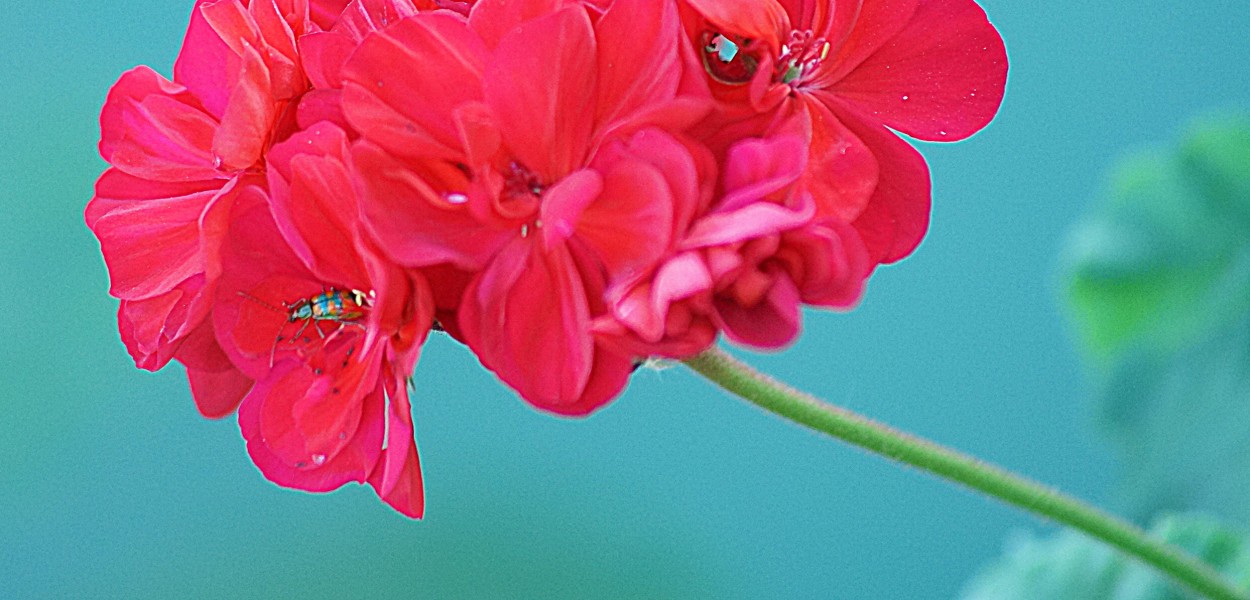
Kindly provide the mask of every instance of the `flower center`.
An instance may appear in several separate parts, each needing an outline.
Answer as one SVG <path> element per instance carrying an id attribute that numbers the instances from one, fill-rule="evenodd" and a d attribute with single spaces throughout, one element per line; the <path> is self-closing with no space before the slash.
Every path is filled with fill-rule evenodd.
<path id="1" fill-rule="evenodd" d="M 774 77 L 776 81 L 796 87 L 810 81 L 830 52 L 832 46 L 824 37 L 816 37 L 811 30 L 795 30 L 790 33 L 787 43 L 781 48 L 778 61 L 776 63 Z"/>
<path id="2" fill-rule="evenodd" d="M 758 71 L 759 55 L 765 51 L 756 40 L 709 30 L 703 33 L 703 62 L 708 73 L 719 82 L 734 85 L 748 83 Z M 831 45 L 824 37 L 816 37 L 812 30 L 792 30 L 784 46 L 779 49 L 774 65 L 773 81 L 796 88 L 811 81 L 824 61 L 830 55 Z"/>
<path id="3" fill-rule="evenodd" d="M 521 200 L 531 197 L 540 197 L 545 189 L 545 187 L 537 176 L 525 166 L 515 161 L 511 161 L 504 173 L 504 183 L 503 194 L 505 198 Z"/>

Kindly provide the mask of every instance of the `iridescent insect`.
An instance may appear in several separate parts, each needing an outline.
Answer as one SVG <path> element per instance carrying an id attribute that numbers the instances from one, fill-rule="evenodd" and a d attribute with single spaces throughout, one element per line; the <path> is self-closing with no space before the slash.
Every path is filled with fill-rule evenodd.
<path id="1" fill-rule="evenodd" d="M 288 323 L 301 323 L 297 331 L 287 339 L 292 343 L 297 342 L 311 325 L 321 339 L 328 340 L 350 325 L 364 329 L 365 325 L 361 321 L 373 305 L 374 297 L 373 292 L 364 292 L 356 289 L 340 290 L 332 287 L 310 298 L 302 298 L 290 303 L 282 302 L 282 309 L 240 290 L 239 294 L 275 311 L 286 314 Z M 327 322 L 338 323 L 339 327 L 328 337 L 316 323 Z M 272 367 L 277 346 L 284 339 L 280 330 L 271 349 L 270 366 Z"/>

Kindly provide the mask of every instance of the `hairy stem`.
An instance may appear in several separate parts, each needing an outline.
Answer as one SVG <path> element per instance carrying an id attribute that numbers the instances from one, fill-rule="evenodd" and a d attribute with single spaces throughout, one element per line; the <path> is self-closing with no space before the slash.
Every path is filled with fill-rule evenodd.
<path id="1" fill-rule="evenodd" d="M 1250 600 L 1249 594 L 1232 586 L 1210 567 L 1176 548 L 1151 537 L 1137 526 L 1056 490 L 954 450 L 897 430 L 794 389 L 754 370 L 718 348 L 714 347 L 684 362 L 692 369 L 724 389 L 772 413 L 848 443 L 968 487 L 1039 516 L 1051 519 L 1082 531 L 1156 568 L 1185 586 L 1210 598 L 1222 600 Z"/>

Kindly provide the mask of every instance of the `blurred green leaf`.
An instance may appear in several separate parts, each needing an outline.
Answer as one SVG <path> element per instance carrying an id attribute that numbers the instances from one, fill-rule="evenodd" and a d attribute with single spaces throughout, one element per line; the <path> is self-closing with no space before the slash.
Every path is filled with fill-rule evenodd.
<path id="1" fill-rule="evenodd" d="M 1167 349 L 1177 349 L 1221 329 L 1250 311 L 1250 117 L 1207 122 L 1194 128 L 1178 149 L 1141 155 L 1126 162 L 1115 174 L 1109 201 L 1098 207 L 1096 213 L 1079 226 L 1068 246 L 1069 297 L 1082 335 L 1097 358 L 1112 361 L 1125 350 L 1144 343 Z"/>
<path id="2" fill-rule="evenodd" d="M 1003 557 L 977 575 L 964 589 L 961 600 L 1187 600 L 1201 597 L 1179 589 L 1153 569 L 1117 552 L 1104 544 L 1073 530 L 1065 530 L 1047 538 L 1021 537 L 1010 541 Z M 1150 533 L 1182 548 L 1213 566 L 1231 581 L 1243 587 L 1250 585 L 1250 538 L 1239 532 L 1235 533 L 1211 518 L 1190 515 L 1173 515 L 1158 520 Z"/>
<path id="3" fill-rule="evenodd" d="M 1120 447 L 1126 470 L 1122 492 L 1125 509 L 1138 518 L 1165 510 L 1203 509 L 1235 520 L 1250 517 L 1250 421 L 1250 117 L 1205 122 L 1193 128 L 1178 148 L 1135 157 L 1116 171 L 1110 196 L 1077 229 L 1068 248 L 1068 295 L 1079 333 L 1103 375 L 1098 404 L 1098 419 Z"/>

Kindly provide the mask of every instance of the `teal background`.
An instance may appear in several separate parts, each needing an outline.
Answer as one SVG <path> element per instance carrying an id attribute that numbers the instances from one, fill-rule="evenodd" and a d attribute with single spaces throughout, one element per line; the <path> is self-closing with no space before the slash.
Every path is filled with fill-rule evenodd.
<path id="1" fill-rule="evenodd" d="M 981 564 L 998 555 L 1009 530 L 1042 526 L 1022 513 L 797 428 L 720 393 L 682 368 L 640 373 L 620 400 L 585 421 L 562 420 L 531 411 L 454 343 L 434 338 L 418 367 L 414 409 L 427 489 L 427 518 L 412 523 L 382 505 L 366 487 L 315 496 L 276 488 L 251 467 L 234 421 L 199 418 L 178 368 L 153 375 L 136 370 L 119 342 L 104 266 L 80 213 L 103 166 L 95 151 L 98 112 L 108 88 L 124 69 L 145 63 L 168 75 L 192 3 L 146 0 L 117 4 L 54 1 L 10 4 L 0 22 L 0 286 L 8 309 L 0 334 L 0 598 L 326 598 L 393 597 L 950 598 Z M 804 337 L 787 352 L 751 358 L 758 366 L 800 387 L 881 420 L 965 450 L 1096 502 L 1106 500 L 1117 470 L 1110 450 L 1090 425 L 1086 377 L 1058 300 L 1057 256 L 1068 228 L 1104 185 L 1104 173 L 1127 149 L 1175 138 L 1193 114 L 1250 106 L 1250 5 L 1243 1 L 1108 3 L 982 1 L 1006 40 L 1012 64 L 1007 98 L 996 122 L 967 143 L 922 146 L 934 174 L 934 214 L 930 235 L 912 258 L 876 273 L 862 306 L 850 314 L 809 313 Z"/>

